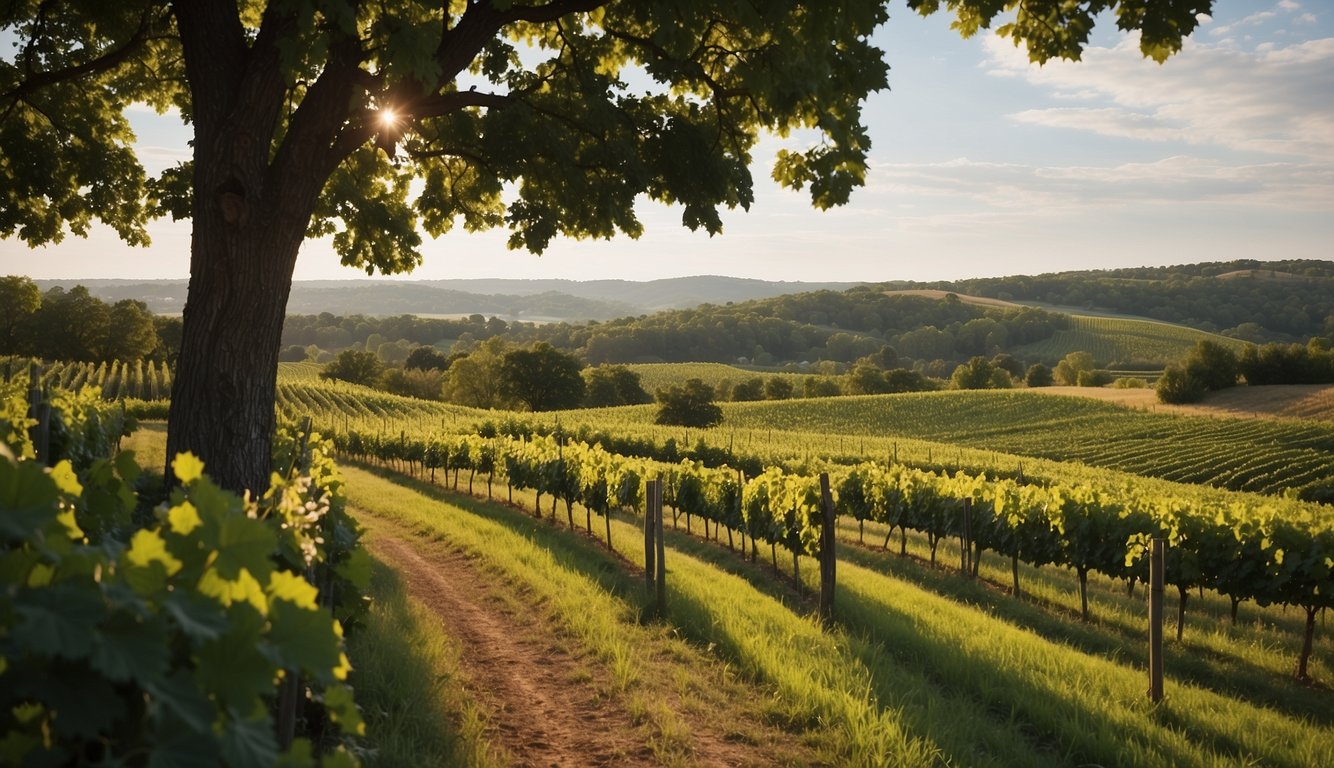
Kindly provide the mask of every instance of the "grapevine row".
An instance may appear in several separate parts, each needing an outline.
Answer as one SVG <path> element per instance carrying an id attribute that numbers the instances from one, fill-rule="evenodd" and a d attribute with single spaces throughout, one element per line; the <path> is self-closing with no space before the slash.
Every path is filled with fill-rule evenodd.
<path id="1" fill-rule="evenodd" d="M 1314 513 L 1293 514 L 1307 508 L 1280 504 L 1251 504 L 1147 493 L 1133 483 L 1114 488 L 1082 483 L 1030 484 L 1017 480 L 869 462 L 831 469 L 836 512 L 863 523 L 869 519 L 899 532 L 902 553 L 909 530 L 926 536 L 933 564 L 939 541 L 969 533 L 974 574 L 985 551 L 1000 555 L 1011 561 L 1014 593 L 1020 594 L 1019 564 L 1069 566 L 1078 576 L 1084 617 L 1088 619 L 1087 584 L 1090 572 L 1128 581 L 1145 580 L 1147 541 L 1163 537 L 1169 544 L 1166 579 L 1178 591 L 1178 634 L 1190 590 L 1207 587 L 1231 598 L 1234 610 L 1240 601 L 1300 607 L 1308 619 L 1297 675 L 1305 678 L 1317 612 L 1334 604 L 1334 526 Z M 358 458 L 379 460 L 413 472 L 453 471 L 457 489 L 460 470 L 469 470 L 469 486 L 477 473 L 503 477 L 511 489 L 529 490 L 550 498 L 553 519 L 561 501 L 571 528 L 575 503 L 585 506 L 589 529 L 593 511 L 605 516 L 609 509 L 642 509 L 644 480 L 658 476 L 664 481 L 664 501 L 688 518 L 698 517 L 741 538 L 770 545 L 776 566 L 776 547 L 792 553 L 794 571 L 801 555 L 817 555 L 821 512 L 818 476 L 771 467 L 751 476 L 726 467 L 711 468 L 689 459 L 673 464 L 613 454 L 600 447 L 547 434 L 524 437 L 451 435 L 412 440 L 352 432 L 335 434 L 337 449 Z"/>

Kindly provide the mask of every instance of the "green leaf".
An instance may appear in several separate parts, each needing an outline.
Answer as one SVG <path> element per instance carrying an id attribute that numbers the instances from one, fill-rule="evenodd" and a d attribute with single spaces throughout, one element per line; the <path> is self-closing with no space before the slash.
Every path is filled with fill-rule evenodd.
<path id="1" fill-rule="evenodd" d="M 204 691 L 217 695 L 223 704 L 247 710 L 254 706 L 263 695 L 272 692 L 275 674 L 274 666 L 265 654 L 261 636 L 264 618 L 250 603 L 238 602 L 228 609 L 229 628 L 226 633 L 215 639 L 201 644 L 196 654 L 197 678 Z"/>
<path id="2" fill-rule="evenodd" d="M 46 588 L 21 591 L 14 600 L 14 610 L 21 618 L 11 631 L 10 637 L 13 644 L 26 653 L 75 659 L 85 658 L 92 649 L 95 626 L 105 616 L 106 608 L 95 584 L 69 582 Z"/>
<path id="3" fill-rule="evenodd" d="M 318 606 L 316 601 L 318 594 L 318 590 L 300 575 L 286 571 L 277 571 L 272 574 L 266 591 L 271 601 L 281 600 L 289 602 L 300 608 L 315 610 Z"/>
<path id="4" fill-rule="evenodd" d="M 242 569 L 247 570 L 262 582 L 266 581 L 266 575 L 272 568 L 269 556 L 277 547 L 277 540 L 273 533 L 263 522 L 234 513 L 224 517 L 219 528 L 217 547 L 219 551 L 215 566 L 224 579 L 235 579 Z"/>
<path id="5" fill-rule="evenodd" d="M 177 727 L 159 726 L 157 744 L 150 753 L 147 764 L 149 768 L 215 768 L 218 764 L 219 744 L 209 731 L 202 733 Z"/>
<path id="6" fill-rule="evenodd" d="M 20 539 L 32 538 L 36 532 L 47 528 L 55 521 L 59 510 L 56 505 L 58 491 L 55 482 L 34 462 L 13 463 L 7 460 L 0 460 L 0 533 L 9 538 Z"/>
<path id="7" fill-rule="evenodd" d="M 203 462 L 192 453 L 187 451 L 177 454 L 171 463 L 173 473 L 182 485 L 188 486 L 196 480 L 203 474 L 204 466 Z"/>
<path id="8" fill-rule="evenodd" d="M 150 714 L 159 724 L 158 732 L 180 731 L 181 726 L 212 738 L 212 727 L 218 713 L 213 703 L 202 693 L 189 671 L 180 670 L 165 680 L 152 681 L 144 685 L 150 696 Z"/>
<path id="9" fill-rule="evenodd" d="M 365 726 L 360 711 L 354 700 L 353 690 L 349 686 L 342 684 L 335 684 L 327 687 L 323 694 L 323 701 L 331 720 L 337 723 L 344 734 L 365 735 Z"/>
<path id="10" fill-rule="evenodd" d="M 333 670 L 340 664 L 341 642 L 335 631 L 332 617 L 326 612 L 316 609 L 301 608 L 286 600 L 276 600 L 270 606 L 271 629 L 268 636 L 284 667 L 304 669 L 321 681 L 327 683 L 333 682 Z"/>
<path id="11" fill-rule="evenodd" d="M 188 591 L 177 590 L 170 593 L 162 605 L 164 610 L 171 616 L 186 635 L 196 640 L 211 640 L 216 638 L 228 629 L 228 622 L 224 612 L 224 607 L 216 601 Z"/>
<path id="12" fill-rule="evenodd" d="M 181 570 L 182 563 L 167 551 L 166 542 L 157 531 L 141 529 L 133 535 L 129 549 L 125 552 L 122 573 L 127 583 L 138 593 L 146 596 L 161 591 L 165 586 L 167 579 Z"/>
<path id="13" fill-rule="evenodd" d="M 132 679 L 142 683 L 158 679 L 167 668 L 169 659 L 169 646 L 165 623 L 160 619 L 149 621 L 138 621 L 125 613 L 119 613 L 101 627 L 91 657 L 91 664 L 113 681 L 120 682 Z"/>
<path id="14" fill-rule="evenodd" d="M 233 718 L 227 725 L 223 732 L 221 741 L 223 759 L 226 764 L 233 767 L 252 766 L 263 768 L 274 765 L 278 758 L 278 749 L 272 720 L 261 707 L 257 716 L 247 719 Z"/>
<path id="15" fill-rule="evenodd" d="M 297 738 L 293 742 L 289 750 L 281 755 L 275 768 L 315 768 L 318 764 L 314 758 L 311 742 L 304 738 Z"/>

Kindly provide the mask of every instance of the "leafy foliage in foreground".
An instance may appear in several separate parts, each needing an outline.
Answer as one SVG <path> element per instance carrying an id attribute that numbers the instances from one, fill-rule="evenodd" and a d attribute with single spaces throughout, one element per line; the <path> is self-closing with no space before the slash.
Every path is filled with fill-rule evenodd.
<path id="1" fill-rule="evenodd" d="M 274 714 L 276 690 L 286 680 L 298 679 L 298 693 L 308 685 L 307 732 L 327 743 L 362 731 L 361 718 L 345 679 L 350 668 L 343 650 L 342 625 L 356 621 L 369 568 L 353 523 L 342 513 L 341 486 L 323 441 L 286 434 L 277 438 L 277 463 L 285 469 L 262 496 L 242 498 L 219 489 L 203 473 L 203 464 L 190 454 L 177 455 L 172 467 L 182 484 L 144 526 L 136 520 L 138 469 L 130 452 L 93 460 L 81 475 L 67 458 L 49 469 L 21 457 L 28 447 L 15 438 L 28 426 L 9 397 L 0 420 L 0 594 L 0 762 L 11 765 L 106 764 L 170 766 L 316 764 L 314 743 L 304 738 L 281 750 Z M 356 761 L 340 745 L 322 763 L 352 766 Z M 328 610 L 336 594 L 344 599 L 335 614 Z"/>

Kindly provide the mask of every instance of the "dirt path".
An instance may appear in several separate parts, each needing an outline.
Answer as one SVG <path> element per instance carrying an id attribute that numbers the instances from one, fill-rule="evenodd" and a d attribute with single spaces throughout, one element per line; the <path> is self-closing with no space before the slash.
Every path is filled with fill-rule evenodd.
<path id="1" fill-rule="evenodd" d="M 521 766 L 648 766 L 662 762 L 648 743 L 657 736 L 651 725 L 633 722 L 621 697 L 610 696 L 611 678 L 600 659 L 571 653 L 560 646 L 561 632 L 542 616 L 541 606 L 526 604 L 521 594 L 501 596 L 494 582 L 467 555 L 441 543 L 424 540 L 395 525 L 359 511 L 358 518 L 372 532 L 366 543 L 372 553 L 399 573 L 411 595 L 441 620 L 445 632 L 461 642 L 463 667 L 473 696 L 487 713 L 487 740 L 509 753 Z M 728 725 L 704 722 L 684 709 L 676 692 L 666 692 L 657 700 L 669 703 L 688 727 L 692 753 L 686 762 L 702 765 L 733 766 L 778 763 L 753 744 L 739 743 L 714 730 Z"/>

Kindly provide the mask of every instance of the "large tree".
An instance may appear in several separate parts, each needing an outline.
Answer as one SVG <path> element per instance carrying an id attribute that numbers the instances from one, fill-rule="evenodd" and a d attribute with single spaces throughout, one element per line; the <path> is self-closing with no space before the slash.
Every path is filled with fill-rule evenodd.
<path id="1" fill-rule="evenodd" d="M 192 218 L 191 277 L 170 415 L 168 453 L 190 449 L 230 488 L 262 485 L 267 477 L 280 333 L 296 257 L 307 235 L 330 235 L 345 264 L 389 272 L 408 270 L 420 260 L 420 232 L 508 227 L 511 245 L 539 252 L 557 235 L 588 238 L 641 233 L 634 205 L 644 197 L 681 206 L 683 225 L 719 232 L 719 210 L 752 203 L 751 153 L 761 132 L 814 131 L 810 150 L 780 152 L 772 175 L 786 186 L 808 189 L 818 208 L 841 204 L 864 177 L 869 143 L 859 109 L 865 96 L 886 85 L 886 64 L 868 37 L 887 17 L 881 0 L 463 0 L 394 2 L 279 0 L 14 0 L 0 9 L 0 28 L 18 42 L 12 58 L 0 59 L 0 232 L 37 245 L 87 231 L 99 218 L 132 244 L 146 242 L 145 222 L 153 214 Z M 1016 10 L 1000 29 L 1037 59 L 1078 56 L 1099 11 L 1112 10 L 1121 29 L 1141 29 L 1143 51 L 1160 60 L 1178 47 L 1211 3 L 1196 0 L 945 0 L 964 35 L 986 26 L 1006 7 Z M 135 155 L 125 110 L 135 103 L 177 109 L 193 128 L 193 160 L 150 180 Z M 910 7 L 929 14 L 943 4 L 937 0 L 909 0 Z"/>

